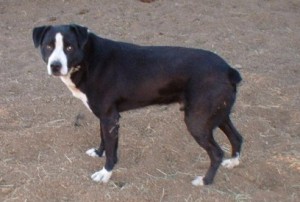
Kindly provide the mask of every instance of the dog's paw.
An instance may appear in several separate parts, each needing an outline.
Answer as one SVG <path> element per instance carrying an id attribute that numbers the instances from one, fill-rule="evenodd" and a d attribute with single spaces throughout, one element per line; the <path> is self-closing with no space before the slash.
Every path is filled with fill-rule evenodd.
<path id="1" fill-rule="evenodd" d="M 92 180 L 96 182 L 100 182 L 107 183 L 109 180 L 112 174 L 112 171 L 107 171 L 104 167 L 103 169 L 97 172 L 96 172 L 92 175 L 91 176 Z"/>
<path id="2" fill-rule="evenodd" d="M 94 157 L 98 157 L 98 155 L 95 148 L 92 148 L 88 150 L 87 149 L 86 154 L 89 156 Z"/>
<path id="3" fill-rule="evenodd" d="M 197 176 L 192 182 L 193 185 L 196 186 L 203 186 L 204 185 L 203 176 Z"/>
<path id="4" fill-rule="evenodd" d="M 104 157 L 105 156 L 105 152 L 104 150 L 102 156 L 99 156 L 98 152 L 97 154 L 97 149 L 93 148 L 92 148 L 88 150 L 87 149 L 86 153 L 88 156 L 95 157 Z"/>
<path id="5" fill-rule="evenodd" d="M 226 168 L 231 169 L 239 165 L 240 161 L 239 160 L 239 156 L 236 156 L 238 157 L 223 160 L 222 162 L 222 166 Z"/>

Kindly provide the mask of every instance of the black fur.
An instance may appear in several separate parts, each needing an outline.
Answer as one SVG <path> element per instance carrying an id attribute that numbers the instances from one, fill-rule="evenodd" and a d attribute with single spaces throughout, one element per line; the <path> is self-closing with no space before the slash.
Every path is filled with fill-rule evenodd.
<path id="1" fill-rule="evenodd" d="M 34 46 L 37 48 L 42 42 L 44 36 L 46 32 L 50 27 L 51 26 L 42 26 L 40 27 L 36 27 L 33 31 L 33 36 Z"/>
<path id="2" fill-rule="evenodd" d="M 36 47 L 41 46 L 41 52 L 46 63 L 50 53 L 47 53 L 44 49 L 45 44 L 53 42 L 55 34 L 59 32 L 64 36 L 64 43 L 76 43 L 75 50 L 72 54 L 68 55 L 68 68 L 80 65 L 80 70 L 72 74 L 71 78 L 77 88 L 87 96 L 90 109 L 100 120 L 100 126 L 101 142 L 97 154 L 101 157 L 105 149 L 106 155 L 105 169 L 111 171 L 117 161 L 118 135 L 120 112 L 155 104 L 167 104 L 177 102 L 182 104 L 185 115 L 185 121 L 188 130 L 200 146 L 206 150 L 211 160 L 211 164 L 204 178 L 204 184 L 211 184 L 223 157 L 223 152 L 214 139 L 213 131 L 217 126 L 225 133 L 232 145 L 232 156 L 234 157 L 241 151 L 242 138 L 233 125 L 229 116 L 236 97 L 236 85 L 241 81 L 241 77 L 237 70 L 230 67 L 224 60 L 214 53 L 205 50 L 179 47 L 157 46 L 142 46 L 105 39 L 88 32 L 86 28 L 76 25 L 59 26 L 41 27 L 33 29 L 33 40 Z"/>

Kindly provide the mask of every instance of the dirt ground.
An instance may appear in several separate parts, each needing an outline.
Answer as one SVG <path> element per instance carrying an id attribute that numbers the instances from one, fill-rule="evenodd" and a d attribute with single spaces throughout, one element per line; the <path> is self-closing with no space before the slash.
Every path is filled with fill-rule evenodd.
<path id="1" fill-rule="evenodd" d="M 143 3 L 137 0 L 105 0 L 101 1 L 61 0 L 52 1 L 44 0 L 0 0 L 0 96 L 0 201 L 182 201 L 186 202 L 203 201 L 300 201 L 300 29 L 300 0 L 188 0 L 159 0 L 149 3 Z M 31 37 L 32 28 L 42 24 L 77 23 L 89 27 L 93 32 L 107 38 L 147 45 L 175 45 L 208 49 L 219 54 L 240 71 L 244 79 L 239 88 L 238 98 L 232 114 L 232 118 L 245 139 L 240 167 L 231 170 L 220 168 L 213 185 L 202 187 L 194 187 L 190 183 L 195 176 L 204 174 L 209 164 L 208 156 L 196 143 L 188 133 L 183 122 L 183 115 L 179 110 L 179 105 L 157 106 L 122 113 L 120 136 L 119 162 L 116 167 L 110 182 L 104 185 L 93 182 L 89 176 L 94 172 L 102 168 L 105 160 L 91 158 L 84 153 L 88 149 L 99 144 L 99 122 L 68 90 L 60 80 L 47 75 L 46 66 L 42 61 L 38 51 L 34 49 Z M 215 135 L 228 157 L 230 150 L 229 142 L 220 131 L 216 130 Z"/>

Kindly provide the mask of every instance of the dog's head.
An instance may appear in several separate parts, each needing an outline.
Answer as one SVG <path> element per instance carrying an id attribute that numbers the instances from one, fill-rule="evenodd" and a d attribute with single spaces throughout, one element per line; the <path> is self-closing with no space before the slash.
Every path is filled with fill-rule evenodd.
<path id="1" fill-rule="evenodd" d="M 84 27 L 77 25 L 62 25 L 58 26 L 45 26 L 37 27 L 33 29 L 33 41 L 36 48 L 40 47 L 41 52 L 43 60 L 47 63 L 47 70 L 49 75 L 60 76 L 65 76 L 74 69 L 80 64 L 84 56 L 84 48 L 88 40 L 88 29 Z"/>

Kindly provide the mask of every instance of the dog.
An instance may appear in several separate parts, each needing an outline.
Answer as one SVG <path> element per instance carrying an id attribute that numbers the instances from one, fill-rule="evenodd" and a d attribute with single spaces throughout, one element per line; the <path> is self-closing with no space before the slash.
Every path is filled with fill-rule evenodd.
<path id="1" fill-rule="evenodd" d="M 238 71 L 231 67 L 219 56 L 209 51 L 200 49 L 166 46 L 143 46 L 105 39 L 94 34 L 85 27 L 75 24 L 46 26 L 35 27 L 32 31 L 34 46 L 40 49 L 42 58 L 47 65 L 48 74 L 60 78 L 70 90 L 74 96 L 80 99 L 88 109 L 100 119 L 100 147 L 89 149 L 86 153 L 93 157 L 106 157 L 105 166 L 99 171 L 90 176 L 94 181 L 107 183 L 111 177 L 113 169 L 118 160 L 117 156 L 119 120 L 121 112 L 151 105 L 176 103 L 180 103 L 181 109 L 184 113 L 184 121 L 189 132 L 200 146 L 207 152 L 211 162 L 205 176 L 197 176 L 191 183 L 196 186 L 211 184 L 220 165 L 230 168 L 238 166 L 243 138 L 234 126 L 230 118 L 230 113 L 236 98 L 237 86 L 242 79 Z M 232 157 L 228 159 L 223 159 L 223 151 L 213 138 L 213 130 L 218 127 L 223 131 L 230 141 L 232 148 Z"/>

